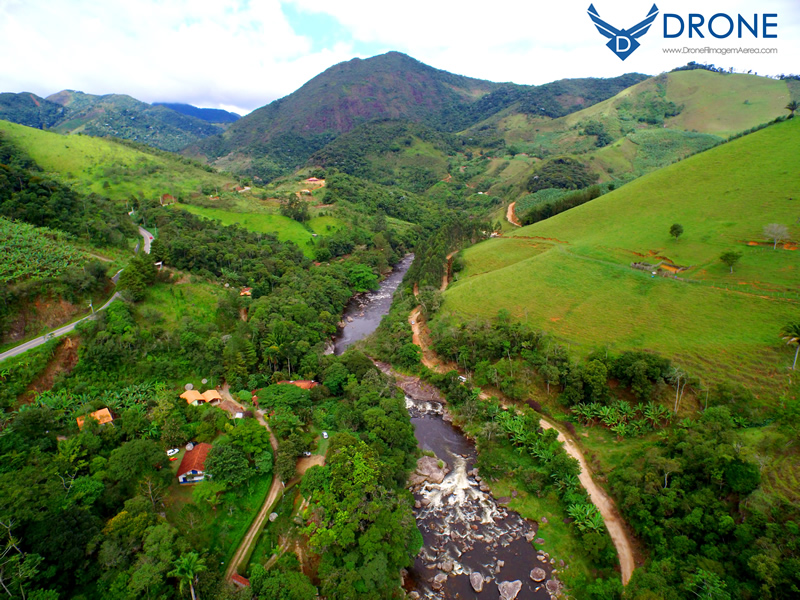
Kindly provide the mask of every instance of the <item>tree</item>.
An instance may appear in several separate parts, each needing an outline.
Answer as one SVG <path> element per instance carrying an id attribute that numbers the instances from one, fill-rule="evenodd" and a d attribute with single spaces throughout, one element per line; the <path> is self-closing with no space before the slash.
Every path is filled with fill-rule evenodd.
<path id="1" fill-rule="evenodd" d="M 684 230 L 683 226 L 675 222 L 670 228 L 669 232 L 671 236 L 673 236 L 676 240 L 683 234 Z"/>
<path id="2" fill-rule="evenodd" d="M 789 236 L 789 232 L 787 227 L 781 224 L 775 223 L 764 225 L 763 232 L 766 237 L 774 242 L 773 249 L 774 251 L 777 247 L 777 243 L 786 240 Z"/>
<path id="3" fill-rule="evenodd" d="M 799 105 L 797 100 L 791 100 L 785 107 L 786 110 L 790 111 L 790 115 L 789 118 L 793 118 L 795 111 L 799 110 L 800 108 L 800 103 Z"/>
<path id="4" fill-rule="evenodd" d="M 235 446 L 226 444 L 213 447 L 209 452 L 205 462 L 206 473 L 210 475 L 214 481 L 226 486 L 235 487 L 243 483 L 252 476 L 253 471 L 243 451 Z"/>
<path id="5" fill-rule="evenodd" d="M 730 272 L 733 273 L 733 268 L 735 264 L 739 261 L 742 256 L 742 252 L 730 251 L 726 251 L 721 255 L 719 259 L 730 268 Z"/>
<path id="6" fill-rule="evenodd" d="M 188 582 L 190 589 L 192 600 L 197 600 L 194 584 L 199 573 L 207 570 L 203 559 L 195 552 L 190 552 L 180 556 L 174 563 L 175 568 L 167 574 L 179 579 L 179 591 L 183 593 L 184 585 Z"/>
<path id="7" fill-rule="evenodd" d="M 730 600 L 731 596 L 726 590 L 726 583 L 716 574 L 699 568 L 697 573 L 689 576 L 686 581 L 685 590 L 691 592 L 696 596 L 702 600 Z"/>
<path id="8" fill-rule="evenodd" d="M 223 484 L 218 482 L 207 480 L 204 481 L 194 486 L 192 493 L 192 499 L 195 504 L 199 504 L 208 503 L 214 510 L 220 504 L 221 500 L 220 495 L 225 489 Z"/>
<path id="9" fill-rule="evenodd" d="M 796 366 L 798 355 L 800 352 L 800 321 L 794 321 L 784 326 L 781 331 L 782 337 L 787 343 L 787 345 L 794 345 L 796 348 L 792 369 L 793 371 Z"/>
<path id="10" fill-rule="evenodd" d="M 280 210 L 283 215 L 302 223 L 310 219 L 308 208 L 308 203 L 297 196 L 293 194 L 288 196 L 280 201 L 281 206 Z"/>

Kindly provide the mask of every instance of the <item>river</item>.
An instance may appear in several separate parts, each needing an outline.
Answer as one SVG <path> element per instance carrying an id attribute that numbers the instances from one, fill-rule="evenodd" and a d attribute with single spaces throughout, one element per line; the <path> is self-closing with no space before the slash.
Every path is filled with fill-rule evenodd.
<path id="1" fill-rule="evenodd" d="M 375 331 L 384 315 L 388 313 L 391 306 L 393 296 L 411 265 L 414 259 L 414 254 L 408 254 L 398 263 L 394 266 L 392 272 L 382 281 L 378 290 L 355 296 L 351 299 L 344 311 L 342 320 L 345 324 L 337 336 L 334 343 L 334 351 L 336 355 L 340 355 L 352 344 L 368 336 Z"/>
<path id="2" fill-rule="evenodd" d="M 497 599 L 500 595 L 498 586 L 504 582 L 520 588 L 516 600 L 545 600 L 550 598 L 543 581 L 531 580 L 531 570 L 542 569 L 541 578 L 549 577 L 552 567 L 549 555 L 535 550 L 530 542 L 536 536 L 536 526 L 505 507 L 510 498 L 496 500 L 483 483 L 475 466 L 476 456 L 474 445 L 450 422 L 444 402 L 437 390 L 413 377 L 399 375 L 387 364 L 377 363 L 381 370 L 395 377 L 406 395 L 406 403 L 420 448 L 443 463 L 446 473 L 441 482 L 419 481 L 411 488 L 416 501 L 414 513 L 424 541 L 424 545 L 406 579 L 405 586 L 413 597 L 435 600 Z M 393 296 L 413 260 L 413 254 L 405 257 L 382 283 L 379 290 L 354 299 L 345 311 L 345 324 L 335 342 L 335 354 L 341 354 L 348 346 L 373 332 L 390 308 Z M 470 574 L 482 580 L 482 591 L 478 594 L 470 581 Z"/>

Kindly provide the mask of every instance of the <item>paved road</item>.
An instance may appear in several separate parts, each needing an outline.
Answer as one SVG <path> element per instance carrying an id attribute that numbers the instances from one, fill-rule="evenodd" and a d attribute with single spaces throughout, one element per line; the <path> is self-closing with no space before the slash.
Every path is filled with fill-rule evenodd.
<path id="1" fill-rule="evenodd" d="M 144 252 L 150 255 L 151 247 L 150 249 L 152 238 L 153 240 L 153 235 L 148 231 L 139 225 L 138 230 L 144 241 Z"/>
<path id="2" fill-rule="evenodd" d="M 19 355 L 48 341 L 53 338 L 59 337 L 73 331 L 77 324 L 87 319 L 93 318 L 94 314 L 90 314 L 75 322 L 59 328 L 39 337 L 19 345 L 12 349 L 0 354 L 0 361 Z M 95 310 L 95 314 L 106 308 L 115 300 L 121 297 L 119 293 L 115 293 L 103 306 Z"/>
<path id="3" fill-rule="evenodd" d="M 87 316 L 75 322 L 52 331 L 44 335 L 19 345 L 5 352 L 0 354 L 0 361 L 16 356 L 40 345 L 53 338 L 62 336 L 74 330 L 77 324 L 89 318 L 93 318 L 92 314 Z M 149 254 L 151 241 L 153 237 L 150 232 L 139 226 L 139 232 L 143 239 L 145 253 Z M 104 305 L 94 312 L 97 312 L 106 308 L 116 299 L 121 298 L 120 293 L 115 293 Z M 111 278 L 115 285 L 117 284 L 122 268 Z"/>

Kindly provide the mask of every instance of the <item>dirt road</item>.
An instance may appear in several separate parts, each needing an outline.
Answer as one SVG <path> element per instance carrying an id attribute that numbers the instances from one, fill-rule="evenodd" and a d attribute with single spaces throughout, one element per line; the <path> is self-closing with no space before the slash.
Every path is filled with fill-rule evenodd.
<path id="1" fill-rule="evenodd" d="M 224 579 L 229 580 L 237 571 L 251 547 L 256 541 L 263 527 L 264 522 L 270 513 L 272 508 L 284 491 L 284 485 L 277 476 L 273 474 L 273 481 L 261 509 L 242 540 L 236 552 L 228 565 Z M 257 421 L 268 430 L 273 451 L 276 455 L 278 448 L 278 442 L 268 426 L 262 411 L 254 411 Z M 227 384 L 219 391 L 223 398 L 240 406 L 244 412 L 244 407 L 233 399 L 229 391 L 229 386 Z"/>
<path id="2" fill-rule="evenodd" d="M 515 209 L 516 201 L 509 204 L 507 211 L 507 220 L 513 225 L 520 227 L 522 226 L 515 213 Z"/>
<path id="3" fill-rule="evenodd" d="M 574 439 L 556 424 L 542 418 L 539 422 L 543 429 L 555 428 L 559 433 L 558 438 L 564 445 L 565 451 L 579 462 L 581 469 L 579 480 L 600 512 L 619 557 L 622 583 L 627 586 L 635 566 L 633 545 L 615 503 L 594 480 L 584 456 Z M 418 306 L 409 316 L 413 334 L 413 343 L 421 347 L 423 364 L 430 369 L 440 372 L 458 369 L 455 365 L 449 364 L 445 365 L 428 346 L 429 333 L 425 324 L 421 320 L 420 308 Z M 513 407 L 513 403 L 505 401 L 504 406 Z M 480 397 L 485 398 L 489 395 L 482 393 Z"/>
<path id="4" fill-rule="evenodd" d="M 555 429 L 559 432 L 558 440 L 564 444 L 564 448 L 569 455 L 578 460 L 581 469 L 579 480 L 588 493 L 593 503 L 598 509 L 602 516 L 619 556 L 622 582 L 626 586 L 630 579 L 635 566 L 633 547 L 629 538 L 623 521 L 613 500 L 593 480 L 591 472 L 581 451 L 574 440 L 555 424 L 540 418 L 540 424 L 543 429 Z"/>

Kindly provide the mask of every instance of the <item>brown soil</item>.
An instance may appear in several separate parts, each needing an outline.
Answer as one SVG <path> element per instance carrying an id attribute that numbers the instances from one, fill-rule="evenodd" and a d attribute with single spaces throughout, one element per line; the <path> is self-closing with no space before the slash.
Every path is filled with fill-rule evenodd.
<path id="1" fill-rule="evenodd" d="M 58 375 L 71 372 L 78 360 L 78 356 L 77 351 L 79 343 L 79 338 L 74 338 L 66 337 L 57 347 L 53 357 L 44 370 L 40 373 L 36 377 L 27 388 L 18 398 L 19 404 L 28 404 L 33 401 L 36 395 L 43 392 L 51 389 Z"/>
<path id="2" fill-rule="evenodd" d="M 556 238 L 549 237 L 535 236 L 514 236 L 514 238 L 519 239 L 527 239 L 540 240 L 558 243 L 561 244 L 569 244 L 569 242 L 560 240 Z"/>
<path id="3" fill-rule="evenodd" d="M 2 337 L 1 343 L 15 342 L 22 340 L 28 335 L 37 331 L 54 328 L 69 321 L 84 310 L 88 311 L 88 307 L 75 305 L 62 298 L 52 299 L 54 298 L 36 298 L 33 303 L 28 304 L 11 320 Z"/>
<path id="4" fill-rule="evenodd" d="M 316 454 L 309 457 L 305 457 L 298 459 L 296 467 L 297 474 L 300 476 L 304 475 L 307 470 L 313 466 L 324 466 L 325 462 L 325 456 Z"/>
<path id="5" fill-rule="evenodd" d="M 507 220 L 512 224 L 516 226 L 521 227 L 522 226 L 515 213 L 515 209 L 516 201 L 509 204 L 507 211 Z"/>

